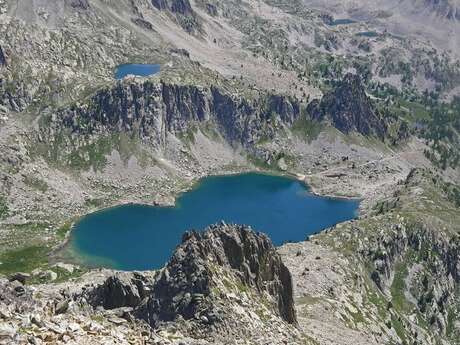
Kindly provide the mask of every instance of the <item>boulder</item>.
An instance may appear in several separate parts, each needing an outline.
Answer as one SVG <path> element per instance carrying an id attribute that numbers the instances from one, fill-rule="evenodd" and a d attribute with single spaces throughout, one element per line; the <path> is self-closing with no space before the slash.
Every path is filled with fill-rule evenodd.
<path id="1" fill-rule="evenodd" d="M 65 300 L 58 301 L 55 305 L 55 315 L 62 314 L 66 313 L 69 307 L 69 302 L 66 298 Z"/>

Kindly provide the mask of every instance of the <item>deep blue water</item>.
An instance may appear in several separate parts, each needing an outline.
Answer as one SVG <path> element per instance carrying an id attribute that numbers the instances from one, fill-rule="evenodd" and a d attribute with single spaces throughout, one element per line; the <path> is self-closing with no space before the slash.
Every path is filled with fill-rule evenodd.
<path id="1" fill-rule="evenodd" d="M 194 229 L 201 230 L 210 224 L 223 220 L 228 223 L 234 223 L 251 225 L 253 229 L 267 233 L 275 244 L 279 245 L 287 241 L 300 241 L 305 239 L 308 235 L 340 222 L 354 218 L 360 203 L 356 200 L 335 199 L 311 195 L 304 184 L 292 178 L 252 173 L 237 175 L 204 178 L 194 189 L 183 194 L 177 199 L 175 207 L 157 207 L 138 205 L 130 205 L 113 208 L 91 214 L 83 218 L 76 224 L 72 234 L 70 245 L 71 250 L 88 265 L 103 266 L 126 270 L 142 270 L 162 267 L 167 261 L 186 230 Z"/>
<path id="2" fill-rule="evenodd" d="M 115 79 L 123 79 L 126 75 L 145 76 L 154 75 L 160 71 L 160 64 L 124 64 L 118 66 L 115 71 Z"/>

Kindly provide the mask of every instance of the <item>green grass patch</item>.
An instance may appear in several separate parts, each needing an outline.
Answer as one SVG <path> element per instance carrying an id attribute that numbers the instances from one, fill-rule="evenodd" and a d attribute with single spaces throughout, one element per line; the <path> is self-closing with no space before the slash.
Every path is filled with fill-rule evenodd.
<path id="1" fill-rule="evenodd" d="M 56 234 L 59 239 L 64 240 L 71 229 L 72 227 L 73 222 L 69 221 L 64 224 L 57 230 Z"/>
<path id="2" fill-rule="evenodd" d="M 47 256 L 48 248 L 41 246 L 32 246 L 25 248 L 21 249 L 7 252 L 0 254 L 0 273 L 7 275 L 18 271 L 25 272 L 29 272 L 38 267 L 43 265 L 47 263 Z"/>
<path id="3" fill-rule="evenodd" d="M 291 128 L 292 132 L 299 138 L 307 142 L 311 142 L 317 138 L 323 128 L 323 127 L 318 121 L 310 120 L 305 117 L 301 117 L 295 121 Z"/>
<path id="4" fill-rule="evenodd" d="M 403 263 L 398 263 L 395 267 L 395 272 L 393 282 L 390 290 L 392 298 L 392 304 L 396 310 L 401 311 L 408 310 L 408 302 L 407 302 L 404 294 L 406 287 L 404 280 L 408 273 L 407 268 Z"/>

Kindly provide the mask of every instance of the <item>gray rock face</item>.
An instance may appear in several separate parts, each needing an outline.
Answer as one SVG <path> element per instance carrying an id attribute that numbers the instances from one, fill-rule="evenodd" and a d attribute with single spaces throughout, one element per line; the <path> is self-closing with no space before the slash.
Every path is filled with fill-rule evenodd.
<path id="1" fill-rule="evenodd" d="M 189 0 L 151 0 L 152 5 L 157 9 L 161 11 L 168 11 L 175 16 L 180 26 L 186 31 L 190 33 L 194 32 L 200 29 L 201 25 L 201 22 L 197 15 L 190 4 Z"/>
<path id="2" fill-rule="evenodd" d="M 88 10 L 90 8 L 90 4 L 89 4 L 88 0 L 68 0 L 68 4 L 69 3 L 71 7 L 78 9 L 84 10 Z"/>
<path id="3" fill-rule="evenodd" d="M 107 279 L 104 284 L 90 291 L 88 299 L 93 306 L 101 305 L 106 309 L 125 307 L 133 307 L 135 316 L 146 321 L 154 327 L 163 322 L 172 321 L 179 317 L 187 320 L 193 318 L 205 323 L 215 323 L 221 319 L 214 303 L 212 293 L 216 280 L 223 278 L 216 273 L 216 266 L 236 277 L 240 285 L 245 286 L 260 295 L 268 294 L 276 301 L 275 312 L 289 323 L 296 323 L 291 276 L 272 243 L 266 235 L 254 232 L 247 227 L 223 224 L 209 227 L 205 232 L 187 232 L 169 262 L 157 277 L 150 281 L 138 273 L 113 276 Z"/>
<path id="4" fill-rule="evenodd" d="M 150 290 L 149 283 L 146 276 L 136 273 L 119 273 L 119 274 L 109 277 L 102 286 L 90 292 L 89 301 L 92 305 L 98 305 L 102 306 L 106 309 L 113 309 L 123 307 L 137 307 L 148 294 Z"/>
<path id="5" fill-rule="evenodd" d="M 164 10 L 168 8 L 168 4 L 167 0 L 152 0 L 152 5 L 159 10 Z"/>
<path id="6" fill-rule="evenodd" d="M 378 137 L 383 138 L 387 130 L 386 125 L 372 105 L 371 101 L 366 94 L 361 80 L 358 75 L 348 74 L 333 90 L 325 94 L 321 101 L 315 100 L 310 103 L 308 107 L 308 111 L 314 119 L 321 121 L 326 119 L 331 121 L 334 127 L 345 133 L 356 131 L 364 135 L 374 135 Z"/>
<path id="7" fill-rule="evenodd" d="M 212 287 L 213 264 L 237 271 L 241 283 L 253 288 L 262 293 L 264 291 L 277 298 L 279 313 L 286 322 L 295 323 L 296 319 L 293 298 L 291 275 L 281 260 L 268 237 L 263 234 L 255 233 L 245 226 L 211 226 L 205 233 L 189 232 L 184 235 L 182 243 L 177 249 L 154 287 L 153 293 L 145 305 L 140 310 L 140 316 L 148 321 L 152 325 L 159 321 L 172 321 L 180 314 L 185 320 L 194 317 L 201 309 L 210 307 L 204 305 L 210 302 L 206 300 Z"/>
<path id="8" fill-rule="evenodd" d="M 186 130 L 194 125 L 208 121 L 212 121 L 230 144 L 241 145 L 248 147 L 262 136 L 270 138 L 274 135 L 275 127 L 279 125 L 290 126 L 300 115 L 300 108 L 298 102 L 286 96 L 265 95 L 251 103 L 245 99 L 228 94 L 215 87 L 205 88 L 188 85 L 179 85 L 162 83 L 123 81 L 118 83 L 112 88 L 99 91 L 87 105 L 81 106 L 76 105 L 62 111 L 58 114 L 56 123 L 41 129 L 49 135 L 60 130 L 64 127 L 77 134 L 98 134 L 110 132 L 138 130 L 139 138 L 158 147 L 164 147 L 167 133 L 177 134 Z"/>
<path id="9" fill-rule="evenodd" d="M 189 1 L 190 0 L 152 0 L 152 5 L 159 10 L 168 10 L 174 13 L 180 14 L 185 16 L 194 15 L 194 12 Z"/>

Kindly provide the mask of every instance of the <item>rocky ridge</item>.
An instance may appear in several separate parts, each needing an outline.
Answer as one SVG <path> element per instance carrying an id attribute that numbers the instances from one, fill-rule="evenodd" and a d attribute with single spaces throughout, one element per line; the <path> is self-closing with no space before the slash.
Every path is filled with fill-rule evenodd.
<path id="1" fill-rule="evenodd" d="M 161 82 L 127 80 L 119 82 L 112 88 L 100 90 L 85 104 L 77 104 L 68 108 L 58 111 L 56 115 L 43 122 L 41 129 L 42 140 L 52 141 L 62 130 L 68 130 L 72 136 L 100 135 L 108 133 L 125 132 L 135 133 L 140 139 L 156 148 L 165 149 L 167 134 L 179 135 L 207 123 L 211 123 L 231 145 L 250 147 L 263 137 L 272 139 L 278 130 L 290 127 L 301 115 L 300 103 L 292 97 L 267 94 L 253 101 L 233 95 L 217 87 L 200 87 L 192 85 L 178 85 Z"/>
<path id="2" fill-rule="evenodd" d="M 28 339 L 37 343 L 54 339 L 59 343 L 65 341 L 86 343 L 94 335 L 104 329 L 93 321 L 86 321 L 94 311 L 103 319 L 122 328 L 129 326 L 134 332 L 143 332 L 141 338 L 148 343 L 156 343 L 172 329 L 181 330 L 177 341 L 166 341 L 175 344 L 190 338 L 192 343 L 206 344 L 215 341 L 227 343 L 239 337 L 256 342 L 263 339 L 277 343 L 291 342 L 300 343 L 299 335 L 293 326 L 297 321 L 294 307 L 291 275 L 268 238 L 243 226 L 221 224 L 212 226 L 203 233 L 191 232 L 185 234 L 183 240 L 166 266 L 158 272 L 107 272 L 96 279 L 90 277 L 81 279 L 85 284 L 68 285 L 67 289 L 38 286 L 38 291 L 23 285 L 12 277 L 10 283 L 2 280 L 1 307 L 1 317 L 5 323 L 1 335 L 2 339 L 15 343 Z M 112 331 L 96 343 L 113 340 L 117 333 Z M 20 332 L 15 316 L 22 315 Z M 245 328 L 234 327 L 243 321 L 249 322 Z M 38 292 L 48 291 L 41 297 Z M 280 326 L 285 330 L 278 334 Z M 148 331 L 147 323 L 153 331 Z M 76 325 L 69 329 L 71 323 Z"/>
<path id="3" fill-rule="evenodd" d="M 344 78 L 333 90 L 325 94 L 321 100 L 316 100 L 310 103 L 307 110 L 317 121 L 330 120 L 335 127 L 344 132 L 348 133 L 354 130 L 364 135 L 374 135 L 383 139 L 387 131 L 387 127 L 381 115 L 377 113 L 366 93 L 360 76 L 351 74 L 347 74 Z"/>

